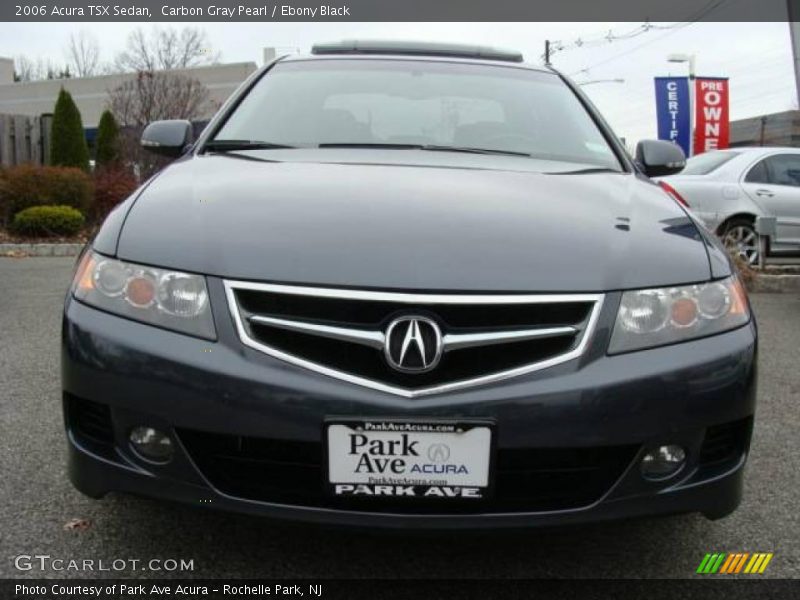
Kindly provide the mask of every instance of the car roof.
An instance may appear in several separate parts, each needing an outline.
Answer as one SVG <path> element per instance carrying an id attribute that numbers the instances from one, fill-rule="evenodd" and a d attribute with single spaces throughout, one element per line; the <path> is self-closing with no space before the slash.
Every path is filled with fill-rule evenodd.
<path id="1" fill-rule="evenodd" d="M 800 148 L 787 146 L 737 146 L 713 151 L 714 153 L 735 152 L 742 154 L 754 155 L 767 154 L 778 152 L 791 152 L 793 153 L 800 152 Z"/>
<path id="2" fill-rule="evenodd" d="M 709 155 L 734 154 L 733 158 L 705 173 L 688 173 L 680 172 L 667 177 L 659 178 L 668 181 L 686 178 L 698 178 L 712 180 L 728 180 L 732 177 L 736 180 L 762 159 L 771 155 L 785 153 L 800 154 L 800 148 L 796 147 L 780 146 L 737 146 L 728 148 L 708 151 L 694 156 L 688 159 L 689 161 Z"/>
<path id="3" fill-rule="evenodd" d="M 484 59 L 519 63 L 523 62 L 523 54 L 514 50 L 505 50 L 488 46 L 435 42 L 394 41 L 389 40 L 343 40 L 343 41 L 315 44 L 310 52 L 315 55 L 367 54 L 392 55 L 445 56 L 451 57 Z"/>
<path id="4" fill-rule="evenodd" d="M 555 73 L 551 68 L 525 63 L 522 53 L 514 50 L 507 50 L 486 46 L 432 42 L 419 42 L 372 40 L 345 40 L 314 45 L 310 53 L 288 55 L 280 59 L 283 63 L 308 60 L 347 59 L 387 59 L 469 63 L 523 68 L 543 72 Z"/>
<path id="5" fill-rule="evenodd" d="M 770 146 L 738 146 L 722 149 L 712 150 L 697 154 L 689 158 L 688 161 L 692 161 L 708 155 L 732 154 L 736 156 L 727 162 L 714 169 L 708 174 L 722 172 L 729 169 L 739 169 L 744 168 L 742 165 L 750 164 L 762 157 L 778 153 L 800 153 L 800 148 L 794 147 Z M 676 176 L 681 176 L 679 172 Z"/>

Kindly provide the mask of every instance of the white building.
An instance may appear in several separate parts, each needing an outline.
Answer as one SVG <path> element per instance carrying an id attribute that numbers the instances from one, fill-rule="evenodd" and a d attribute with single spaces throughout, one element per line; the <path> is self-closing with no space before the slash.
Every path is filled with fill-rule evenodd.
<path id="1" fill-rule="evenodd" d="M 62 87 L 70 93 L 80 111 L 84 125 L 90 137 L 107 105 L 109 92 L 128 80 L 137 76 L 133 73 L 127 73 L 81 78 L 58 79 L 27 82 L 15 82 L 13 77 L 14 69 L 13 60 L 8 58 L 0 58 L 0 114 L 9 114 L 35 116 L 52 113 L 59 92 Z M 203 66 L 173 71 L 191 77 L 200 81 L 209 90 L 210 100 L 206 115 L 200 115 L 201 120 L 208 119 L 224 100 L 237 88 L 239 84 L 257 68 L 255 62 L 243 62 Z"/>

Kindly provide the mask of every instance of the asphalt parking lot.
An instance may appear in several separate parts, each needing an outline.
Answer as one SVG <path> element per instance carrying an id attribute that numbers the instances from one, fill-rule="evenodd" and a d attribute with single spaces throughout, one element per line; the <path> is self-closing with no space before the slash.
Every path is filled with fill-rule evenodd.
<path id="1" fill-rule="evenodd" d="M 523 533 L 428 536 L 345 531 L 295 526 L 118 495 L 94 502 L 73 489 L 65 476 L 58 352 L 60 309 L 73 264 L 73 258 L 0 258 L 0 471 L 3 481 L 0 491 L 0 577 L 43 576 L 42 572 L 16 570 L 14 556 L 42 554 L 68 559 L 170 558 L 194 559 L 194 572 L 175 575 L 206 577 L 354 578 L 359 577 L 478 577 L 501 578 L 556 577 L 691 577 L 706 552 L 774 552 L 766 577 L 800 577 L 800 450 L 798 443 L 800 415 L 800 297 L 783 294 L 753 296 L 761 332 L 759 405 L 743 504 L 731 517 L 714 523 L 696 515 L 631 521 L 557 530 L 535 530 Z M 87 519 L 88 528 L 64 529 L 72 519 Z M 45 576 L 78 577 L 87 575 L 74 571 L 46 572 Z M 119 576 L 164 576 L 160 573 L 124 571 Z"/>

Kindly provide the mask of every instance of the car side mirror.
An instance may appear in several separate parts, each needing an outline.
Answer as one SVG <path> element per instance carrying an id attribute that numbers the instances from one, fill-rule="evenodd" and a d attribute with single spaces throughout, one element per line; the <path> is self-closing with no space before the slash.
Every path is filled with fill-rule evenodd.
<path id="1" fill-rule="evenodd" d="M 686 158 L 681 147 L 674 143 L 662 140 L 642 140 L 637 144 L 635 157 L 645 174 L 649 177 L 656 177 L 670 175 L 680 172 L 686 166 Z"/>
<path id="2" fill-rule="evenodd" d="M 191 122 L 184 120 L 164 120 L 150 123 L 143 132 L 140 143 L 142 147 L 156 154 L 172 157 L 176 157 L 183 153 L 187 145 L 191 143 L 193 135 Z"/>

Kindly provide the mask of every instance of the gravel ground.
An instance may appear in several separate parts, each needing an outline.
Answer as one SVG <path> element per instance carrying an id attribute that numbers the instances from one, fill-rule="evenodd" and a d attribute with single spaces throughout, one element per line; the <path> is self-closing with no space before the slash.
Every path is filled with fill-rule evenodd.
<path id="1" fill-rule="evenodd" d="M 497 578 L 560 577 L 691 577 L 706 551 L 767 551 L 776 553 L 765 576 L 800 578 L 800 518 L 796 496 L 800 486 L 800 450 L 797 445 L 800 409 L 800 362 L 797 355 L 800 336 L 800 296 L 787 294 L 753 296 L 761 333 L 759 406 L 743 504 L 734 515 L 713 523 L 697 515 L 630 521 L 575 528 L 508 534 L 430 535 L 380 534 L 283 525 L 260 519 L 206 511 L 114 494 L 99 501 L 90 500 L 71 488 L 64 471 L 64 442 L 59 394 L 58 349 L 60 310 L 74 258 L 0 259 L 0 473 L 4 474 L 0 494 L 0 577 L 42 576 L 15 570 L 13 557 L 22 554 L 46 554 L 58 559 L 160 558 L 193 559 L 195 577 L 327 578 L 378 577 L 486 577 Z M 64 525 L 72 519 L 88 519 L 89 528 L 65 530 Z M 74 572 L 48 572 L 47 576 L 83 576 Z M 119 573 L 123 576 L 149 575 L 136 571 Z"/>

